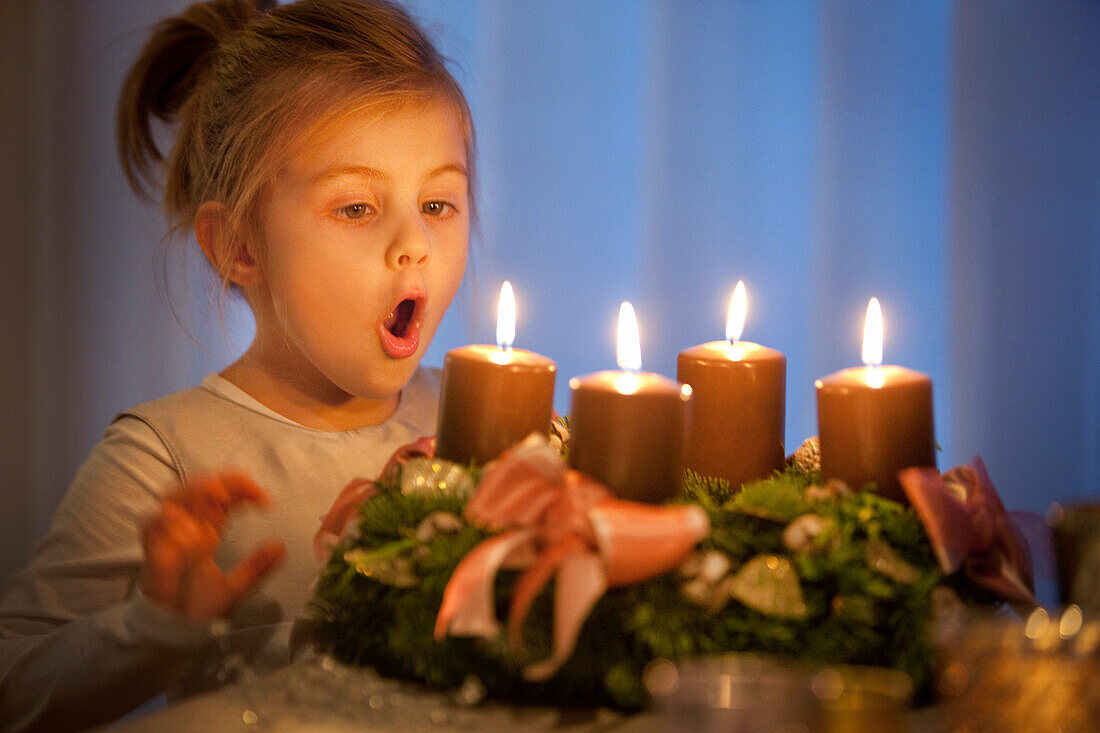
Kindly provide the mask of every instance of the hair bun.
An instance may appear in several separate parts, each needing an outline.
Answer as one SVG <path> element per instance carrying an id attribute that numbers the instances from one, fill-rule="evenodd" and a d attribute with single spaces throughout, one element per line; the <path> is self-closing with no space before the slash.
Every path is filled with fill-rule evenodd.
<path id="1" fill-rule="evenodd" d="M 123 84 L 117 118 L 117 140 L 122 166 L 132 186 L 139 192 L 145 190 L 142 181 L 150 179 L 150 167 L 165 160 L 153 137 L 151 123 L 153 117 L 168 122 L 172 122 L 211 66 L 220 41 L 273 8 L 275 0 L 209 0 L 191 5 L 180 14 L 159 22 Z"/>

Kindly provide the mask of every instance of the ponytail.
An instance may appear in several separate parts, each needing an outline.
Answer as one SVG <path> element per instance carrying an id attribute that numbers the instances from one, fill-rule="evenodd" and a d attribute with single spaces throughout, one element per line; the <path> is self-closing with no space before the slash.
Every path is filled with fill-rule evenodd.
<path id="1" fill-rule="evenodd" d="M 156 173 L 166 158 L 154 139 L 152 117 L 166 123 L 175 122 L 180 111 L 211 66 L 220 41 L 232 33 L 243 28 L 273 5 L 273 0 L 210 0 L 189 7 L 179 16 L 163 20 L 154 28 L 152 36 L 124 80 L 116 120 L 116 139 L 122 168 L 133 190 L 144 199 L 150 196 L 149 187 L 156 184 Z"/>

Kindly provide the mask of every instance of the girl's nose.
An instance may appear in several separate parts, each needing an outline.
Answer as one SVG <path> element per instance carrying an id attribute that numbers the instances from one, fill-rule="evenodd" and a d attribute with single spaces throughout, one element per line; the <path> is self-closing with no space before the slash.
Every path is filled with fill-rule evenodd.
<path id="1" fill-rule="evenodd" d="M 430 258 L 431 248 L 429 236 L 424 224 L 417 218 L 411 218 L 401 224 L 386 252 L 386 265 L 391 268 L 398 269 L 409 267 L 422 267 L 427 264 Z"/>

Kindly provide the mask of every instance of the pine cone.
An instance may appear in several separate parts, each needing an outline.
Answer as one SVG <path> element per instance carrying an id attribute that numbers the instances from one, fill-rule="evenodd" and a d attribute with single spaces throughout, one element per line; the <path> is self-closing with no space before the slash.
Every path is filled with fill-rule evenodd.
<path id="1" fill-rule="evenodd" d="M 794 453 L 791 460 L 802 470 L 806 472 L 820 471 L 820 458 L 821 458 L 819 438 L 816 435 L 805 440 Z"/>

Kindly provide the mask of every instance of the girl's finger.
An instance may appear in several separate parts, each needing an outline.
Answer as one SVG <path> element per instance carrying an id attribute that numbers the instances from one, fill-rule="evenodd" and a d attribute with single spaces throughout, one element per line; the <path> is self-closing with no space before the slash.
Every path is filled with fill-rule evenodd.
<path id="1" fill-rule="evenodd" d="M 192 513 L 219 528 L 223 525 L 228 507 L 235 501 L 219 474 L 210 474 L 200 476 L 190 481 L 180 490 L 172 495 L 169 500 L 176 501 Z"/>
<path id="2" fill-rule="evenodd" d="M 271 504 L 270 498 L 266 492 L 248 476 L 239 472 L 227 471 L 220 473 L 200 476 L 188 482 L 184 488 L 170 497 L 170 500 L 176 501 L 193 513 L 219 528 L 223 525 L 228 508 L 241 501 L 248 501 L 265 507 Z"/>
<path id="3" fill-rule="evenodd" d="M 220 537 L 218 530 L 215 526 L 192 515 L 182 506 L 171 500 L 166 500 L 162 505 L 162 525 L 169 536 L 184 549 L 187 555 L 195 555 L 212 554 L 218 544 Z"/>
<path id="4" fill-rule="evenodd" d="M 273 540 L 261 545 L 235 567 L 226 574 L 227 592 L 231 607 L 247 594 L 265 575 L 281 563 L 286 557 L 285 545 L 281 541 Z"/>
<path id="5" fill-rule="evenodd" d="M 203 520 L 220 529 L 224 523 L 231 498 L 220 482 L 209 481 L 201 484 L 191 484 L 179 492 L 171 496 L 169 500 L 177 503 L 194 516 Z"/>
<path id="6" fill-rule="evenodd" d="M 226 471 L 217 475 L 231 498 L 231 503 L 236 503 L 240 501 L 248 501 L 266 507 L 271 505 L 271 499 L 268 493 L 246 474 L 236 471 Z"/>

